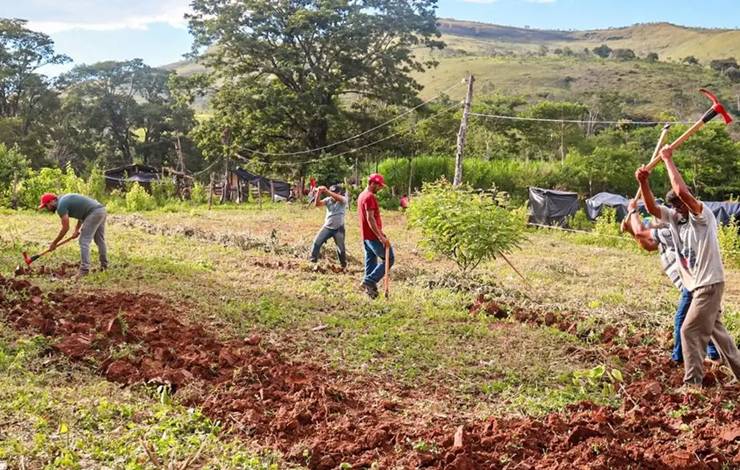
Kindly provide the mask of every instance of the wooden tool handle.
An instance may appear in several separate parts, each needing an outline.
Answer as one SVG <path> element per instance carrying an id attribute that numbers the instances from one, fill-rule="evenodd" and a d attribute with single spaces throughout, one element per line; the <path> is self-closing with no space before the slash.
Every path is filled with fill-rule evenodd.
<path id="1" fill-rule="evenodd" d="M 650 161 L 645 168 L 651 170 L 661 161 L 660 152 L 664 145 L 667 138 L 668 133 L 671 127 L 667 124 L 663 129 L 660 135 Z M 634 199 L 638 200 L 642 197 L 641 188 L 639 188 Z"/>
<path id="2" fill-rule="evenodd" d="M 694 134 L 704 127 L 705 123 L 701 121 L 696 122 L 693 126 L 686 131 L 678 138 L 674 142 L 669 145 L 674 151 L 679 147 Z"/>
<path id="3" fill-rule="evenodd" d="M 384 288 L 384 294 L 385 298 L 389 298 L 389 286 L 390 280 L 389 276 L 390 268 L 390 251 L 391 247 L 388 239 L 385 248 L 385 265 Z"/>

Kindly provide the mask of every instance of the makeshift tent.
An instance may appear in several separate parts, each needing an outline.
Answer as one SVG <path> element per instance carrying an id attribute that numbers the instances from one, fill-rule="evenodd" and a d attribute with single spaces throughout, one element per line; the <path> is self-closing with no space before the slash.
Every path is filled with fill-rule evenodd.
<path id="1" fill-rule="evenodd" d="M 579 207 L 577 193 L 529 187 L 529 199 L 530 223 L 546 225 L 554 225 L 565 226 L 567 223 L 567 218 L 575 215 Z"/>
<path id="2" fill-rule="evenodd" d="M 627 213 L 627 207 L 629 200 L 623 196 L 606 192 L 601 192 L 586 200 L 586 212 L 589 219 L 593 221 L 601 215 L 604 207 L 610 207 L 616 210 L 616 217 L 617 221 L 623 220 Z"/>
<path id="3" fill-rule="evenodd" d="M 160 174 L 154 167 L 138 164 L 133 164 L 107 170 L 104 173 L 107 189 L 119 188 L 124 187 L 126 183 L 131 183 L 135 182 L 148 188 L 152 182 L 160 179 Z"/>
<path id="4" fill-rule="evenodd" d="M 275 199 L 288 200 L 292 198 L 292 188 L 291 184 L 286 182 L 272 179 L 257 175 L 250 172 L 240 167 L 233 170 L 233 173 L 248 184 L 260 190 L 265 193 L 269 194 L 274 190 Z"/>
<path id="5" fill-rule="evenodd" d="M 719 223 L 726 225 L 730 223 L 733 218 L 740 224 L 740 203 L 736 202 L 722 202 L 704 201 L 703 203 L 712 211 Z"/>

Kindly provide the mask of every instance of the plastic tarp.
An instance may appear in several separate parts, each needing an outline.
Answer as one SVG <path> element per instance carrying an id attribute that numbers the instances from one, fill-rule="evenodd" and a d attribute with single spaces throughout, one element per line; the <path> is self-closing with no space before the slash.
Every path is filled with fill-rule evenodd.
<path id="1" fill-rule="evenodd" d="M 260 189 L 262 191 L 269 194 L 272 186 L 277 201 L 278 199 L 287 200 L 291 198 L 291 184 L 283 181 L 274 180 L 258 175 L 252 173 L 240 167 L 233 171 L 237 176 L 245 181 L 249 184 Z"/>
<path id="2" fill-rule="evenodd" d="M 149 184 L 160 179 L 159 173 L 156 168 L 145 165 L 135 164 L 112 169 L 106 170 L 104 176 L 107 184 L 113 186 L 120 186 L 127 182 L 134 182 L 145 185 Z"/>
<path id="3" fill-rule="evenodd" d="M 724 202 L 702 201 L 713 213 L 720 224 L 726 225 L 730 223 L 733 218 L 740 223 L 740 202 Z"/>
<path id="4" fill-rule="evenodd" d="M 529 200 L 530 222 L 543 225 L 554 225 L 565 226 L 567 223 L 567 218 L 575 215 L 579 207 L 578 198 L 577 193 L 531 187 L 529 189 Z"/>
<path id="5" fill-rule="evenodd" d="M 593 221 L 600 216 L 605 206 L 616 210 L 616 217 L 617 221 L 622 221 L 628 212 L 627 208 L 629 201 L 626 197 L 616 194 L 605 192 L 601 192 L 586 200 L 586 212 L 589 219 Z"/>

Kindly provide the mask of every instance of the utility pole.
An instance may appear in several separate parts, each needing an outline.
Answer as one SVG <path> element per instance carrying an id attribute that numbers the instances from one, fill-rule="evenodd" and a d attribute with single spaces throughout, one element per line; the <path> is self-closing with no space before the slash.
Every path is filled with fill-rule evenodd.
<path id="1" fill-rule="evenodd" d="M 462 184 L 463 162 L 463 156 L 467 131 L 468 118 L 471 106 L 473 91 L 474 76 L 470 73 L 467 78 L 468 85 L 467 90 L 460 127 L 457 138 L 457 143 L 454 180 L 452 185 L 456 187 Z"/>
<path id="2" fill-rule="evenodd" d="M 221 199 L 220 203 L 226 203 L 229 199 L 229 164 L 231 136 L 229 128 L 225 128 L 222 134 L 222 142 L 224 149 L 224 178 L 223 182 Z"/>

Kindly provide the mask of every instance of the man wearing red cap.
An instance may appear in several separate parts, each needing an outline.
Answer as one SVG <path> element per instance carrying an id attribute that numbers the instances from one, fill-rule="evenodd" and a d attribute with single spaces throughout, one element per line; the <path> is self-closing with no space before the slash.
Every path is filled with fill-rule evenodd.
<path id="1" fill-rule="evenodd" d="M 39 209 L 45 209 L 51 212 L 56 212 L 61 218 L 61 228 L 57 236 L 48 247 L 51 251 L 55 250 L 58 243 L 62 240 L 69 230 L 69 221 L 70 217 L 78 220 L 72 238 L 79 238 L 81 257 L 80 269 L 79 273 L 82 277 L 90 271 L 90 245 L 93 240 L 98 247 L 101 269 L 106 269 L 108 265 L 107 250 L 105 239 L 105 225 L 107 214 L 105 207 L 94 199 L 78 194 L 73 193 L 57 196 L 51 193 L 46 193 L 41 198 Z"/>
<path id="2" fill-rule="evenodd" d="M 376 298 L 378 294 L 377 284 L 384 277 L 386 261 L 391 268 L 394 263 L 394 253 L 391 247 L 389 254 L 389 260 L 385 260 L 385 248 L 389 242 L 382 229 L 382 222 L 378 202 L 375 194 L 385 186 L 383 176 L 376 173 L 369 176 L 367 188 L 358 196 L 358 210 L 365 254 L 365 275 L 361 286 L 370 298 Z M 378 265 L 378 257 L 383 261 Z"/>

